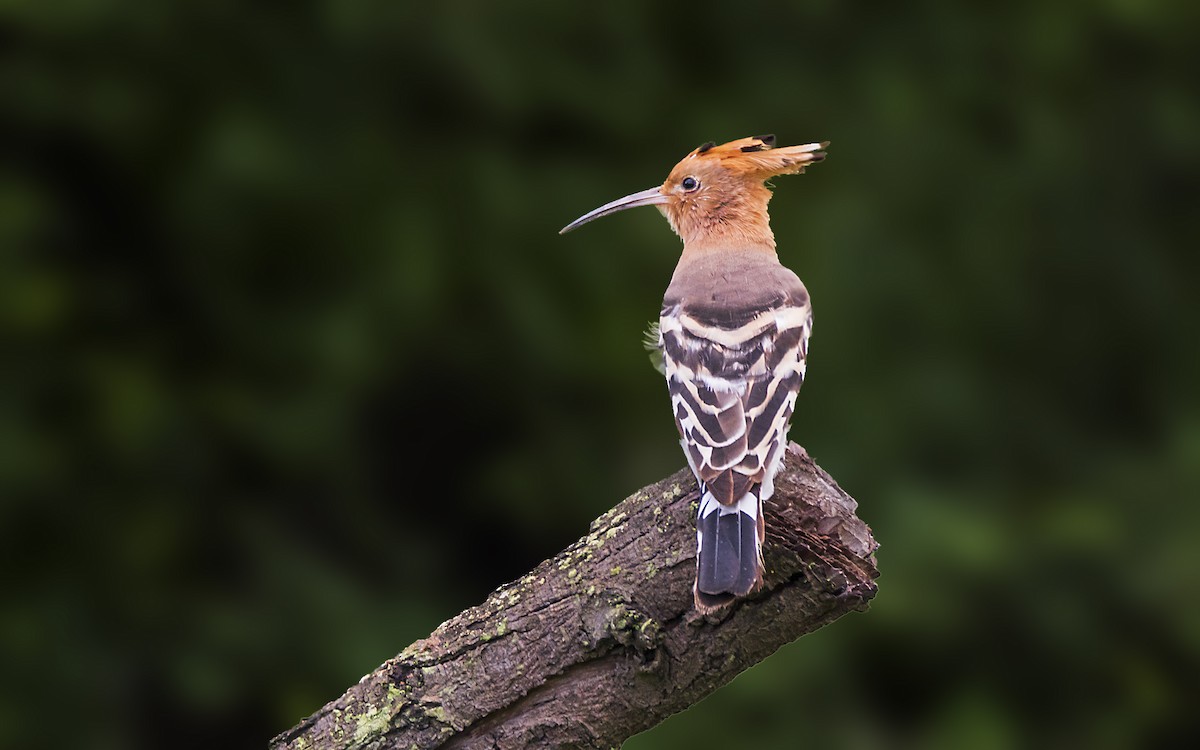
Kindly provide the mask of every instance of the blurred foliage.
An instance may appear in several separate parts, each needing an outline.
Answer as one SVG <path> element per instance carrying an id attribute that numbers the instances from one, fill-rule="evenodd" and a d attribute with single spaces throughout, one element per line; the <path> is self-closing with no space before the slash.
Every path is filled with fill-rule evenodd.
<path id="1" fill-rule="evenodd" d="M 860 748 L 1166 747 L 1196 744 L 1200 698 L 1200 227 L 1196 175 L 1200 166 L 1199 5 L 1181 2 L 843 3 L 539 3 L 324 1 L 283 4 L 13 0 L 0 8 L 0 254 L 0 476 L 2 569 L 0 747 L 258 747 L 443 620 L 575 539 L 602 509 L 682 465 L 663 391 L 638 342 L 667 284 L 679 246 L 654 210 L 616 216 L 563 239 L 555 231 L 588 208 L 657 182 L 696 143 L 773 131 L 786 143 L 831 139 L 830 159 L 801 178 L 780 178 L 772 212 L 783 260 L 804 278 L 815 300 L 816 336 L 792 434 L 858 499 L 880 542 L 881 592 L 871 609 L 791 645 L 693 709 L 628 743 L 630 748 L 785 746 Z"/>

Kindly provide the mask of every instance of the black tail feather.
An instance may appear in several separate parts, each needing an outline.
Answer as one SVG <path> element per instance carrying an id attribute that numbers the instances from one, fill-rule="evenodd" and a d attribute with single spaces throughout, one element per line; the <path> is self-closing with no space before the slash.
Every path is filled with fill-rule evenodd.
<path id="1" fill-rule="evenodd" d="M 709 611 L 752 592 L 761 581 L 759 542 L 759 524 L 757 518 L 741 511 L 724 512 L 714 507 L 708 514 L 698 518 L 699 545 L 695 591 L 696 605 L 702 611 Z"/>

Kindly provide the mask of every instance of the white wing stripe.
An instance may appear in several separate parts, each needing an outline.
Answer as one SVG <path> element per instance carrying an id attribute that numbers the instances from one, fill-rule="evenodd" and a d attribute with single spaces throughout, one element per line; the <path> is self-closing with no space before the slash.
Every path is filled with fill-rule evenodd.
<path id="1" fill-rule="evenodd" d="M 728 347 L 737 347 L 761 334 L 769 327 L 774 325 L 777 331 L 781 331 L 806 325 L 810 314 L 808 306 L 769 309 L 759 314 L 751 321 L 736 329 L 725 329 L 707 325 L 685 313 L 679 315 L 677 319 L 672 316 L 672 320 L 677 320 L 678 324 L 669 328 L 664 324 L 661 330 L 685 330 L 695 336 Z"/>

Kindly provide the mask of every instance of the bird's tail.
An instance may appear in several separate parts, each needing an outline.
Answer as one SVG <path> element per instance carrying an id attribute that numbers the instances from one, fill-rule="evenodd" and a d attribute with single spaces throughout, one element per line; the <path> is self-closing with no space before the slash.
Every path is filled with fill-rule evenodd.
<path id="1" fill-rule="evenodd" d="M 761 501 L 755 491 L 748 492 L 738 501 L 730 505 L 721 505 L 707 489 L 700 502 L 697 519 L 698 556 L 694 596 L 697 609 L 703 613 L 711 612 L 738 597 L 747 596 L 762 583 L 763 562 L 761 553 L 764 531 Z"/>

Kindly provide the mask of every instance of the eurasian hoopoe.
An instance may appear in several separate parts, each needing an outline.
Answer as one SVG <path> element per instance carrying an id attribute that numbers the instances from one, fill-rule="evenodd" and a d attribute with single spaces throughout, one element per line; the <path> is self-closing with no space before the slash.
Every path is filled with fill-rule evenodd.
<path id="1" fill-rule="evenodd" d="M 763 579 L 762 545 L 765 537 L 763 502 L 773 494 L 773 480 L 785 451 L 789 422 L 804 375 L 812 317 L 808 292 L 798 277 L 779 262 L 766 208 L 772 193 L 763 183 L 773 176 L 803 172 L 806 165 L 824 160 L 827 142 L 773 149 L 775 136 L 759 136 L 722 144 L 705 143 L 679 162 L 662 185 L 621 198 L 588 213 L 561 229 L 562 234 L 601 216 L 637 206 L 656 205 L 685 243 L 660 312 L 656 344 L 663 356 L 667 384 L 683 450 L 702 490 L 697 519 L 698 554 L 694 596 L 697 609 L 706 613 L 757 590 Z"/>

